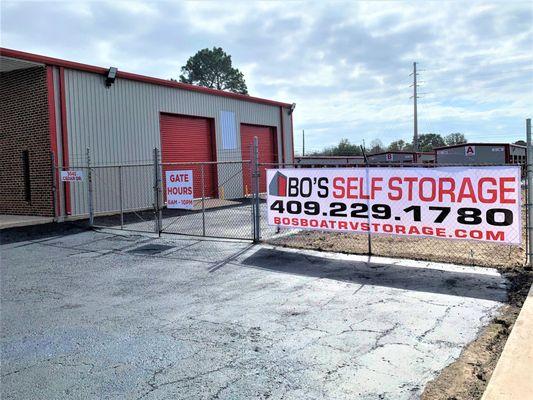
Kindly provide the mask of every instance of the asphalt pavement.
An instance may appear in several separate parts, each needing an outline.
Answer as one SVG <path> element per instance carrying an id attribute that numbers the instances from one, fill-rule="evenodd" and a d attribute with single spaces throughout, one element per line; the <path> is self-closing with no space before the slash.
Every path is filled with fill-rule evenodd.
<path id="1" fill-rule="evenodd" d="M 407 399 L 417 399 L 427 382 L 456 358 L 506 299 L 506 281 L 495 270 L 449 265 L 283 249 L 241 241 L 208 240 L 171 236 L 160 238 L 113 231 L 77 231 L 34 237 L 10 237 L 1 244 L 1 399 L 105 399 Z"/>

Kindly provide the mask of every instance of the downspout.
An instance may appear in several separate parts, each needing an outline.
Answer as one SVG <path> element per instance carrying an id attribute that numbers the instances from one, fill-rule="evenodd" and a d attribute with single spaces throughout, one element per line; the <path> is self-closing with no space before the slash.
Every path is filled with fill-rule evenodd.
<path id="1" fill-rule="evenodd" d="M 280 111 L 280 119 L 281 139 L 281 156 L 279 162 L 280 162 L 282 167 L 284 166 L 285 156 L 285 136 L 283 118 L 283 107 L 281 106 L 279 107 Z"/>

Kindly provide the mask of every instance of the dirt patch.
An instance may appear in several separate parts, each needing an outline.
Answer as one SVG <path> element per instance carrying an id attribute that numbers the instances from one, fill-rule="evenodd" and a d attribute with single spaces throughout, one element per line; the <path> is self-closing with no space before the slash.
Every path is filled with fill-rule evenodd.
<path id="1" fill-rule="evenodd" d="M 514 246 L 471 241 L 455 241 L 442 239 L 422 238 L 407 238 L 391 236 L 372 235 L 371 242 L 372 255 L 399 258 L 405 258 L 419 260 L 491 267 L 508 270 L 519 268 L 524 265 L 526 258 L 526 251 L 525 246 Z M 369 249 L 368 242 L 368 234 L 353 234 L 313 231 L 301 231 L 287 236 L 280 236 L 269 239 L 269 243 L 280 246 L 355 254 L 368 254 Z"/>
<path id="2" fill-rule="evenodd" d="M 437 378 L 428 383 L 421 397 L 422 400 L 476 400 L 481 398 L 494 369 L 515 321 L 526 298 L 530 287 L 533 281 L 533 273 L 526 269 L 519 269 L 512 271 L 501 271 L 506 278 L 510 281 L 509 298 L 508 304 L 502 307 L 498 316 L 487 326 L 481 332 L 477 339 L 468 345 L 463 351 L 458 359 L 443 370 Z"/>

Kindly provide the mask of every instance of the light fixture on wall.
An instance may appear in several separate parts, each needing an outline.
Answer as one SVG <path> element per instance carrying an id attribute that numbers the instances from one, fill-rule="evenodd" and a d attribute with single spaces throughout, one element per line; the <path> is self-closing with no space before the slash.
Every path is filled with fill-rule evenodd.
<path id="1" fill-rule="evenodd" d="M 110 87 L 114 82 L 115 81 L 118 69 L 115 67 L 110 67 L 108 71 L 107 70 L 105 85 L 106 83 L 106 87 Z"/>
<path id="2" fill-rule="evenodd" d="M 291 108 L 290 106 L 289 113 L 287 114 L 291 115 L 293 112 L 296 106 L 296 103 L 292 103 Z"/>

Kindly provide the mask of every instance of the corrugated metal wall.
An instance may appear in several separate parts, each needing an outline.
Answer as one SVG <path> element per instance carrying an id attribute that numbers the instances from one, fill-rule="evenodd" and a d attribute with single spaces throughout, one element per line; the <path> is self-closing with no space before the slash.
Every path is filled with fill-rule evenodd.
<path id="1" fill-rule="evenodd" d="M 217 161 L 241 160 L 240 135 L 237 135 L 237 149 L 222 149 L 221 110 L 235 113 L 237 128 L 243 123 L 273 126 L 278 133 L 278 150 L 281 154 L 281 142 L 280 107 L 237 100 L 230 98 L 183 90 L 124 79 L 117 79 L 111 87 L 107 88 L 104 82 L 104 77 L 93 73 L 66 69 L 65 74 L 65 94 L 70 166 L 86 165 L 85 150 L 90 147 L 93 165 L 114 164 L 129 164 L 151 162 L 154 147 L 160 148 L 159 113 L 163 112 L 213 118 L 215 122 L 217 149 Z M 283 109 L 283 124 L 285 135 L 285 158 L 289 163 L 292 159 L 291 119 L 287 109 Z M 84 191 L 78 191 L 72 194 L 72 215 L 87 214 L 86 199 L 76 194 Z M 127 187 L 138 186 L 137 190 L 143 190 L 146 182 L 126 182 Z M 224 181 L 226 172 L 219 168 L 219 181 Z M 225 193 L 229 196 L 240 196 L 242 193 Z M 148 187 L 152 185 L 150 180 Z"/>
<path id="2" fill-rule="evenodd" d="M 442 164 L 458 164 L 481 163 L 505 163 L 505 146 L 501 145 L 497 145 L 493 146 L 489 145 L 483 146 L 467 145 L 465 146 L 455 147 L 437 150 L 437 163 Z M 475 154 L 470 156 L 465 156 L 465 148 L 468 147 L 474 147 Z"/>
<path id="3" fill-rule="evenodd" d="M 379 162 L 377 163 L 384 162 L 413 162 L 414 154 L 388 153 L 383 153 L 385 154 L 368 155 L 369 162 Z"/>

